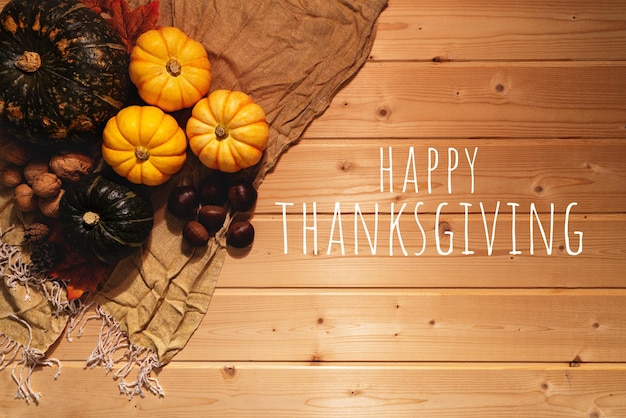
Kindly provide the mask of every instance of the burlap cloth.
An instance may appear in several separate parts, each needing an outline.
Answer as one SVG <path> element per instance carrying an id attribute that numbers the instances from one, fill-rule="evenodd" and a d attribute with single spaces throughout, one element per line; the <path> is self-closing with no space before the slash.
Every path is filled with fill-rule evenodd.
<path id="1" fill-rule="evenodd" d="M 206 46 L 211 60 L 213 77 L 211 89 L 234 89 L 246 92 L 265 109 L 271 130 L 269 145 L 260 164 L 245 173 L 259 186 L 268 172 L 274 168 L 281 154 L 297 141 L 308 124 L 328 107 L 333 96 L 349 78 L 353 76 L 368 58 L 375 33 L 375 23 L 388 0 L 214 0 L 208 1 L 160 0 L 159 23 L 163 26 L 175 25 Z M 143 394 L 143 388 L 162 395 L 162 390 L 150 373 L 153 368 L 165 365 L 184 347 L 207 311 L 226 253 L 223 229 L 207 248 L 192 250 L 181 241 L 182 223 L 165 212 L 164 205 L 168 189 L 180 183 L 199 181 L 204 169 L 191 157 L 186 167 L 154 196 L 155 224 L 151 237 L 145 248 L 119 263 L 101 289 L 93 297 L 98 315 L 103 322 L 98 344 L 88 362 L 90 366 L 100 365 L 112 371 L 114 351 L 125 350 L 125 364 L 115 377 L 121 377 L 120 390 L 130 395 Z M 68 309 L 63 294 L 46 282 L 22 279 L 30 272 L 15 273 L 15 265 L 28 271 L 28 259 L 16 245 L 21 223 L 10 204 L 10 195 L 5 192 L 0 198 L 0 229 L 3 233 L 2 273 L 7 284 L 0 294 L 0 369 L 10 363 L 10 353 L 22 352 L 21 363 L 32 366 L 56 364 L 55 360 L 47 359 L 44 353 L 61 335 L 68 322 L 75 329 L 77 310 Z M 18 396 L 37 399 L 37 394 L 18 379 Z M 136 365 L 139 371 L 137 379 L 131 383 L 123 380 Z M 119 343 L 121 334 L 128 339 L 128 344 Z"/>

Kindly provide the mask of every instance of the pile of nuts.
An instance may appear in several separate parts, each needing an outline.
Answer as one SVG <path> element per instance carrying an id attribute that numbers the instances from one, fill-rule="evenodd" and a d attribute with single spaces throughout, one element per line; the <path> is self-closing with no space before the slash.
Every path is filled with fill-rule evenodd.
<path id="1" fill-rule="evenodd" d="M 249 180 L 218 171 L 214 171 L 203 180 L 198 188 L 190 185 L 176 186 L 169 195 L 167 207 L 170 213 L 179 218 L 186 219 L 186 223 L 183 229 L 183 238 L 194 247 L 204 246 L 224 226 L 228 214 L 239 215 L 229 226 L 226 232 L 226 245 L 235 248 L 245 248 L 252 245 L 255 232 L 248 215 L 255 205 L 258 195 L 256 188 Z M 0 158 L 7 163 L 0 170 L 0 181 L 6 186 L 14 189 L 14 205 L 20 212 L 27 214 L 39 214 L 49 218 L 58 218 L 59 203 L 65 193 L 64 186 L 69 182 L 75 182 L 82 176 L 92 172 L 94 168 L 94 159 L 85 153 L 74 151 L 59 151 L 48 157 L 36 156 L 31 149 L 15 141 L 2 139 Z M 25 238 L 29 241 L 36 241 L 43 233 L 44 224 L 37 223 L 26 227 Z"/>
<path id="2" fill-rule="evenodd" d="M 205 178 L 198 188 L 191 185 L 183 185 L 175 187 L 169 196 L 167 206 L 170 213 L 179 218 L 187 220 L 183 230 L 183 238 L 191 245 L 195 247 L 203 247 L 223 227 L 229 211 L 233 214 L 245 214 L 254 208 L 258 195 L 257 190 L 250 181 L 242 178 L 233 178 L 229 175 L 219 171 L 215 171 Z M 245 248 L 251 246 L 254 239 L 254 229 L 248 218 L 231 222 L 226 233 L 226 244 L 234 248 Z"/>
<path id="3" fill-rule="evenodd" d="M 3 140 L 1 158 L 8 163 L 0 171 L 0 180 L 6 186 L 14 189 L 14 202 L 17 209 L 24 213 L 40 213 L 46 217 L 54 218 L 58 216 L 59 203 L 64 193 L 63 187 L 65 182 L 73 182 L 94 169 L 94 163 L 91 157 L 83 153 L 71 151 L 62 151 L 56 152 L 50 157 L 35 156 L 32 150 L 15 141 Z"/>

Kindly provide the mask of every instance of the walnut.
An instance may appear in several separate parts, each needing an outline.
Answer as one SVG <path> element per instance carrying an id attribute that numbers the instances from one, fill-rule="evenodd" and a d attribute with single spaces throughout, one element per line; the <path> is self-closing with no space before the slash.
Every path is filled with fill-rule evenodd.
<path id="1" fill-rule="evenodd" d="M 34 193 L 31 187 L 27 183 L 22 183 L 14 188 L 14 199 L 16 206 L 20 211 L 28 213 L 37 210 L 38 206 L 37 201 L 37 197 Z"/>
<path id="2" fill-rule="evenodd" d="M 40 211 L 42 215 L 53 218 L 57 218 L 59 210 L 59 204 L 62 198 L 65 193 L 65 189 L 60 189 L 59 193 L 52 197 L 43 199 L 42 198 L 38 199 L 38 206 Z"/>
<path id="3" fill-rule="evenodd" d="M 32 151 L 26 146 L 15 140 L 3 138 L 0 145 L 1 146 L 0 157 L 4 160 L 8 162 L 19 166 L 23 166 L 27 164 L 32 157 Z"/>
<path id="4" fill-rule="evenodd" d="M 24 176 L 27 183 L 32 186 L 34 179 L 38 176 L 43 173 L 49 173 L 48 161 L 41 159 L 32 159 L 24 168 Z"/>
<path id="5" fill-rule="evenodd" d="M 4 166 L 0 171 L 0 177 L 2 182 L 5 186 L 13 188 L 23 182 L 22 172 L 20 168 L 14 165 Z"/>
<path id="6" fill-rule="evenodd" d="M 49 236 L 50 232 L 50 228 L 46 225 L 42 223 L 33 223 L 25 226 L 24 231 L 24 239 L 28 242 L 34 243 L 43 241 Z"/>
<path id="7" fill-rule="evenodd" d="M 94 163 L 92 158 L 84 154 L 72 152 L 63 152 L 52 157 L 50 161 L 50 169 L 60 178 L 64 180 L 75 181 L 79 180 L 81 176 L 90 173 L 93 169 Z"/>
<path id="8" fill-rule="evenodd" d="M 58 178 L 56 174 L 52 173 L 43 173 L 34 178 L 31 188 L 32 187 L 33 192 L 39 197 L 42 198 L 50 198 L 56 196 L 59 192 L 61 188 L 62 184 L 61 179 Z"/>

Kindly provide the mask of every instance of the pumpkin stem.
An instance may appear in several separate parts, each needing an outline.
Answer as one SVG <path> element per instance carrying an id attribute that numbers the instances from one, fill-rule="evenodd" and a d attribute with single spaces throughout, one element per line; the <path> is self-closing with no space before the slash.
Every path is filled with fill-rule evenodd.
<path id="1" fill-rule="evenodd" d="M 182 66 L 176 59 L 172 58 L 166 64 L 166 69 L 170 75 L 174 76 L 175 77 L 179 76 L 181 74 Z"/>
<path id="2" fill-rule="evenodd" d="M 218 125 L 215 129 L 215 134 L 218 140 L 222 140 L 226 139 L 229 135 L 229 132 L 227 127 L 223 125 Z"/>
<path id="3" fill-rule="evenodd" d="M 145 147 L 141 146 L 137 146 L 135 149 L 135 155 L 138 160 L 143 162 L 148 160 L 150 155 L 149 150 Z"/>
<path id="4" fill-rule="evenodd" d="M 84 213 L 82 218 L 86 225 L 90 226 L 94 226 L 95 225 L 99 222 L 100 218 L 100 217 L 97 213 L 89 211 L 88 211 Z"/>
<path id="5" fill-rule="evenodd" d="M 41 64 L 41 59 L 40 55 L 36 52 L 29 51 L 25 51 L 16 61 L 14 65 L 20 70 L 28 73 L 32 73 L 36 71 L 40 68 Z"/>

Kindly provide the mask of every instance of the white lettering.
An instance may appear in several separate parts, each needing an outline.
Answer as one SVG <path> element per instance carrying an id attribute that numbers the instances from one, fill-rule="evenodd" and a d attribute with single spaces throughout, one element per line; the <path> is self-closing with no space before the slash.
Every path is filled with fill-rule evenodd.
<path id="1" fill-rule="evenodd" d="M 459 164 L 458 151 L 454 148 L 449 147 L 448 150 L 448 167 L 447 171 L 448 175 L 448 193 L 451 194 L 452 192 L 452 172 L 457 169 Z"/>
<path id="2" fill-rule="evenodd" d="M 340 243 L 341 253 L 343 257 L 345 254 L 345 249 L 343 233 L 343 229 L 341 219 L 341 210 L 339 202 L 335 202 L 335 206 L 334 211 L 330 235 L 329 242 L 327 250 L 327 255 L 330 255 L 333 243 Z M 338 225 L 339 235 L 339 240 L 333 240 L 336 225 Z"/>
<path id="3" fill-rule="evenodd" d="M 375 203 L 374 222 L 374 236 L 373 241 L 370 235 L 369 230 L 366 224 L 359 204 L 355 202 L 354 215 L 354 247 L 355 255 L 358 255 L 358 219 L 360 218 L 362 225 L 370 247 L 371 254 L 376 255 L 377 248 L 378 232 L 378 225 L 379 207 L 378 203 Z"/>
<path id="4" fill-rule="evenodd" d="M 275 202 L 275 205 L 278 205 L 282 207 L 282 215 L 283 237 L 283 250 L 284 254 L 288 254 L 288 248 L 287 227 L 287 216 L 286 207 L 288 206 L 292 206 L 295 204 L 291 202 Z"/>
<path id="5" fill-rule="evenodd" d="M 423 254 L 426 248 L 426 236 L 425 231 L 420 222 L 418 216 L 418 210 L 420 206 L 424 204 L 424 203 L 420 201 L 415 205 L 414 212 L 414 218 L 419 229 L 422 235 L 422 246 L 420 250 L 420 251 L 414 253 L 415 256 L 419 256 Z"/>
<path id="6" fill-rule="evenodd" d="M 470 193 L 473 194 L 475 190 L 475 178 L 474 165 L 475 163 L 478 150 L 478 146 L 474 148 L 473 158 L 470 158 L 467 148 L 465 148 L 465 153 L 470 167 L 471 177 L 471 186 Z"/>
<path id="7" fill-rule="evenodd" d="M 432 192 L 432 174 L 438 166 L 438 153 L 437 149 L 429 147 L 428 150 L 428 193 L 431 194 Z"/>
<path id="8" fill-rule="evenodd" d="M 582 239 L 584 234 L 580 231 L 574 231 L 574 235 L 578 236 L 578 248 L 575 252 L 571 250 L 569 234 L 569 222 L 570 212 L 572 207 L 577 205 L 577 202 L 573 202 L 568 205 L 566 209 L 565 220 L 565 236 L 566 250 L 568 254 L 572 256 L 576 256 L 582 253 L 583 247 Z"/>
<path id="9" fill-rule="evenodd" d="M 448 235 L 449 239 L 449 246 L 448 250 L 444 252 L 441 248 L 441 242 L 439 230 L 441 212 L 444 206 L 446 206 L 449 204 L 447 202 L 443 202 L 438 205 L 436 212 L 435 225 L 436 225 L 435 232 L 435 241 L 438 254 L 445 256 L 451 254 L 453 250 L 453 237 L 454 233 L 450 230 L 443 230 L 443 235 Z"/>
<path id="10" fill-rule="evenodd" d="M 396 218 L 394 220 L 394 202 L 391 202 L 390 217 L 390 224 L 389 247 L 389 255 L 393 257 L 393 236 L 395 230 L 400 245 L 403 253 L 406 257 L 408 255 L 403 242 L 399 225 L 400 218 L 406 206 L 406 203 L 403 203 L 398 213 Z"/>
<path id="11" fill-rule="evenodd" d="M 384 156 L 383 147 L 380 147 L 380 192 L 384 192 L 384 176 L 385 172 L 388 172 L 389 178 L 389 192 L 393 192 L 393 177 L 392 148 L 390 145 L 388 148 L 389 167 L 384 167 Z"/>
<path id="12" fill-rule="evenodd" d="M 313 231 L 314 249 L 313 251 L 314 255 L 318 255 L 318 247 L 317 238 L 318 234 L 317 219 L 316 202 L 312 202 L 313 207 L 312 212 L 313 218 L 313 222 L 312 226 L 307 226 L 307 212 L 306 203 L 303 203 L 303 254 L 307 254 L 307 231 Z"/>
<path id="13" fill-rule="evenodd" d="M 530 254 L 533 255 L 534 253 L 534 224 L 533 219 L 536 219 L 548 255 L 551 255 L 552 251 L 553 238 L 554 220 L 554 203 L 551 203 L 549 240 L 547 239 L 545 231 L 541 222 L 539 218 L 538 212 L 534 203 L 530 203 L 530 208 Z"/>
<path id="14" fill-rule="evenodd" d="M 488 256 L 491 256 L 493 252 L 493 247 L 495 239 L 496 227 L 497 219 L 499 211 L 500 205 L 500 201 L 497 201 L 492 224 L 491 239 L 489 236 L 488 226 L 487 223 L 486 214 L 483 202 L 480 202 L 480 205 L 483 222 L 488 251 Z"/>
<path id="15" fill-rule="evenodd" d="M 511 207 L 511 237 L 512 241 L 511 246 L 511 250 L 508 254 L 515 255 L 519 255 L 523 253 L 516 249 L 516 208 L 520 204 L 513 202 L 508 202 L 507 205 Z"/>
<path id="16" fill-rule="evenodd" d="M 409 149 L 409 156 L 408 156 L 403 188 L 403 193 L 406 193 L 408 184 L 413 182 L 415 193 L 418 193 L 419 190 L 417 176 L 415 161 L 414 148 L 412 145 Z M 409 178 L 409 174 L 411 172 L 412 176 L 413 177 Z"/>

